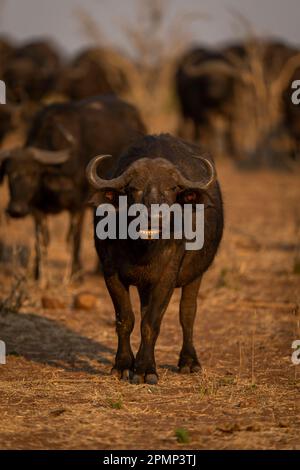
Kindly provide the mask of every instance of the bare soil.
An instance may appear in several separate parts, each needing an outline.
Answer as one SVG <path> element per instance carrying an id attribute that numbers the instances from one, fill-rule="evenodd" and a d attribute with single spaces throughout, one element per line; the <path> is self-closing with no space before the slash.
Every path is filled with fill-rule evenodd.
<path id="1" fill-rule="evenodd" d="M 224 240 L 214 263 L 206 275 L 200 292 L 195 332 L 195 343 L 203 368 L 202 374 L 189 376 L 179 375 L 176 369 L 181 340 L 178 312 L 179 291 L 175 292 L 163 322 L 156 350 L 156 356 L 160 380 L 157 386 L 128 384 L 110 376 L 116 345 L 113 308 L 102 278 L 93 274 L 96 261 L 92 238 L 91 215 L 87 216 L 83 254 L 85 273 L 84 282 L 68 284 L 67 277 L 69 255 L 65 239 L 68 218 L 63 214 L 50 220 L 51 238 L 49 269 L 49 287 L 44 291 L 30 279 L 29 272 L 19 267 L 15 261 L 0 264 L 0 297 L 11 310 L 0 313 L 0 339 L 7 343 L 7 365 L 0 365 L 0 449 L 9 449 L 299 449 L 300 409 L 300 366 L 292 365 L 292 341 L 300 338 L 300 261 L 299 244 L 300 222 L 300 173 L 278 173 L 270 171 L 240 172 L 229 162 L 218 162 L 218 171 L 223 189 L 226 218 Z M 7 199 L 6 188 L 2 188 L 0 239 L 5 245 L 26 244 L 33 252 L 33 229 L 31 219 L 8 222 L 2 213 Z M 98 298 L 97 307 L 90 311 L 73 309 L 74 296 L 80 292 L 92 293 Z M 17 285 L 15 294 L 24 294 L 27 298 L 21 308 L 13 313 L 12 290 L 22 272 L 27 280 Z M 133 338 L 133 347 L 136 352 L 139 342 L 139 304 L 137 294 L 133 288 L 132 295 L 137 320 Z M 57 308 L 42 308 L 42 299 L 45 295 L 57 301 Z"/>

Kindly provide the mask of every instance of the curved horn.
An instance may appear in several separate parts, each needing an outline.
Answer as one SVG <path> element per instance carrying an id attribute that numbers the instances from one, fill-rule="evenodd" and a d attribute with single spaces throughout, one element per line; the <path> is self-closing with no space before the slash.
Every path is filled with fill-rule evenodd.
<path id="1" fill-rule="evenodd" d="M 207 170 L 208 170 L 209 176 L 208 180 L 206 182 L 200 181 L 193 181 L 184 177 L 181 173 L 180 175 L 179 180 L 179 183 L 183 185 L 186 189 L 192 189 L 207 190 L 216 180 L 216 172 L 215 168 L 213 164 L 209 159 L 204 156 L 195 156 L 197 155 L 193 156 L 193 157 L 203 161 L 206 166 Z"/>
<path id="2" fill-rule="evenodd" d="M 220 60 L 212 60 L 212 61 L 201 63 L 200 64 L 186 63 L 184 66 L 184 70 L 188 75 L 196 77 L 210 73 L 216 73 L 216 72 L 225 74 L 231 76 L 235 75 L 236 71 L 234 67 Z"/>
<path id="3" fill-rule="evenodd" d="M 86 171 L 86 175 L 89 182 L 91 186 L 98 190 L 107 188 L 116 189 L 123 185 L 126 181 L 125 177 L 125 173 L 116 178 L 110 179 L 104 179 L 100 177 L 97 173 L 97 169 L 102 161 L 103 163 L 107 159 L 113 157 L 110 155 L 98 155 L 91 160 L 87 166 Z"/>
<path id="4" fill-rule="evenodd" d="M 288 85 L 290 80 L 292 79 L 293 75 L 297 69 L 298 68 L 300 68 L 300 53 L 298 53 L 289 58 L 280 73 L 278 77 L 273 83 L 271 86 L 274 95 L 277 94 L 281 93 Z"/>
<path id="5" fill-rule="evenodd" d="M 92 159 L 89 163 L 86 169 L 86 175 L 89 182 L 95 189 L 116 189 L 126 184 L 127 179 L 126 172 L 120 176 L 116 178 L 110 179 L 104 179 L 100 177 L 97 173 L 97 169 L 100 163 L 107 159 L 107 158 L 111 158 L 111 155 L 99 155 Z M 191 188 L 196 189 L 207 190 L 213 183 L 216 179 L 216 172 L 214 166 L 209 159 L 204 156 L 196 156 L 196 155 L 192 157 L 202 160 L 208 169 L 209 177 L 208 181 L 205 182 L 201 181 L 193 181 L 186 178 L 178 171 L 179 183 L 186 188 Z"/>
<path id="6" fill-rule="evenodd" d="M 243 82 L 248 83 L 251 81 L 251 73 L 245 69 L 238 67 L 233 64 L 227 63 L 220 60 L 214 60 L 208 62 L 196 65 L 197 64 L 186 64 L 184 67 L 184 71 L 191 77 L 199 77 L 205 75 L 209 73 L 215 74 L 220 74 L 240 80 Z"/>
<path id="7" fill-rule="evenodd" d="M 39 163 L 46 164 L 57 165 L 65 163 L 70 157 L 70 152 L 67 148 L 67 150 L 61 150 L 53 151 L 45 150 L 34 147 L 28 147 L 28 150 L 34 160 L 38 161 Z"/>

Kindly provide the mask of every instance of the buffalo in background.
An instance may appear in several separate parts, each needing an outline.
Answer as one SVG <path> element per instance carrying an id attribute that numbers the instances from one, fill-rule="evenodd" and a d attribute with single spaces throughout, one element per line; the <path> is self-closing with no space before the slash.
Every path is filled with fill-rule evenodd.
<path id="1" fill-rule="evenodd" d="M 58 77 L 61 72 L 62 60 L 61 53 L 50 41 L 44 40 L 37 40 L 24 44 L 18 45 L 11 43 L 9 47 L 5 46 L 5 54 L 1 54 L 1 61 L 0 65 L 1 75 L 1 79 L 5 82 L 6 88 L 6 105 L 0 106 L 0 138 L 4 147 L 12 147 L 11 140 L 17 140 L 18 143 L 24 142 L 26 135 L 35 115 L 41 108 L 51 94 L 55 92 Z M 1 52 L 5 44 L 1 38 L 0 44 Z"/>
<path id="2" fill-rule="evenodd" d="M 10 199 L 7 211 L 11 217 L 16 218 L 32 215 L 35 223 L 36 251 L 35 278 L 40 280 L 42 267 L 44 267 L 49 236 L 45 216 L 66 211 L 70 213 L 70 225 L 69 238 L 72 248 L 72 275 L 78 274 L 81 268 L 80 259 L 81 234 L 84 214 L 88 197 L 88 185 L 85 175 L 85 168 L 90 159 L 100 153 L 109 152 L 113 157 L 113 163 L 125 148 L 146 132 L 138 112 L 134 107 L 114 96 L 101 96 L 78 102 L 71 102 L 48 105 L 36 115 L 24 146 L 10 150 L 2 151 L 0 158 L 0 179 L 7 175 L 9 184 Z M 107 165 L 103 174 L 108 174 L 111 165 Z"/>
<path id="3" fill-rule="evenodd" d="M 41 100 L 45 95 L 55 89 L 56 82 L 62 63 L 60 55 L 54 46 L 48 41 L 35 41 L 27 44 L 16 47 L 10 55 L 8 60 L 4 67 L 3 74 L 3 78 L 7 87 L 7 99 L 9 102 L 16 103 Z"/>
<path id="4" fill-rule="evenodd" d="M 100 48 L 88 48 L 78 53 L 63 69 L 58 83 L 57 90 L 71 100 L 77 100 L 101 94 L 119 94 L 128 90 L 128 82 L 125 74 L 121 67 L 107 63 L 105 51 Z"/>
<path id="5" fill-rule="evenodd" d="M 262 164 L 280 166 L 284 164 L 286 156 L 295 156 L 299 146 L 299 112 L 291 103 L 291 84 L 300 69 L 300 53 L 298 49 L 283 42 L 272 40 L 251 40 L 247 42 L 231 44 L 219 50 L 204 48 L 195 48 L 188 52 L 180 59 L 175 76 L 175 84 L 182 118 L 178 131 L 180 135 L 193 139 L 199 139 L 219 153 L 227 154 L 242 162 L 255 166 Z"/>
<path id="6" fill-rule="evenodd" d="M 178 133 L 181 137 L 200 141 L 215 153 L 229 155 L 241 163 L 256 165 L 263 164 L 280 167 L 285 161 L 284 155 L 294 156 L 299 153 L 300 141 L 300 109 L 291 103 L 291 84 L 300 74 L 300 62 L 299 49 L 281 40 L 253 38 L 212 49 L 201 45 L 190 49 L 178 60 L 175 77 L 175 85 L 181 116 Z M 7 105 L 0 108 L 0 138 L 5 149 L 11 147 L 10 134 L 16 134 L 19 142 L 24 141 L 35 114 L 48 102 L 79 100 L 101 94 L 114 94 L 129 98 L 131 94 L 137 98 L 141 93 L 133 94 L 141 84 L 136 77 L 146 72 L 136 67 L 134 63 L 115 51 L 99 46 L 90 47 L 77 52 L 74 57 L 68 58 L 48 40 L 38 40 L 19 45 L 4 37 L 0 41 L 0 73 L 7 86 Z M 155 83 L 155 76 L 149 81 Z"/>
<path id="7" fill-rule="evenodd" d="M 0 107 L 0 140 L 6 149 L 11 147 L 11 140 L 17 139 L 19 143 L 25 140 L 27 133 L 36 113 L 42 109 L 44 105 L 55 102 L 76 101 L 103 94 L 125 95 L 129 88 L 129 83 L 120 61 L 121 54 L 108 53 L 101 48 L 91 47 L 81 51 L 69 59 L 49 40 L 38 40 L 19 45 L 14 44 L 5 38 L 0 39 L 0 77 L 6 84 L 6 95 L 7 104 Z"/>
<path id="8" fill-rule="evenodd" d="M 1 36 L 0 39 L 0 70 L 1 78 L 3 78 L 3 73 L 7 65 L 9 60 L 13 53 L 14 49 L 13 41 L 5 36 Z"/>

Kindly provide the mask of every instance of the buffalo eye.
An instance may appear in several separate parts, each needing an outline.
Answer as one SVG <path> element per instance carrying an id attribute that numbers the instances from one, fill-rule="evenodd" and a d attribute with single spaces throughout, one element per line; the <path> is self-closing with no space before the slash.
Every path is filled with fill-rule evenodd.
<path id="1" fill-rule="evenodd" d="M 105 191 L 104 195 L 106 199 L 112 202 L 115 200 L 116 195 L 114 191 L 110 190 L 106 191 Z"/>
<path id="2" fill-rule="evenodd" d="M 197 196 L 196 192 L 192 191 L 190 192 L 186 192 L 184 195 L 184 202 L 189 203 L 191 203 L 196 202 L 197 198 Z"/>

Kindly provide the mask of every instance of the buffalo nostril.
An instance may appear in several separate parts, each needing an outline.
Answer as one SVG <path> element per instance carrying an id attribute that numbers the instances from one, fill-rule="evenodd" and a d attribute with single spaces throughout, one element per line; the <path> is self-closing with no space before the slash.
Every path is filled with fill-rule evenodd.
<path id="1" fill-rule="evenodd" d="M 29 212 L 29 211 L 28 207 L 22 204 L 14 203 L 15 204 L 10 204 L 6 210 L 6 212 L 10 217 L 17 218 L 26 216 Z"/>

